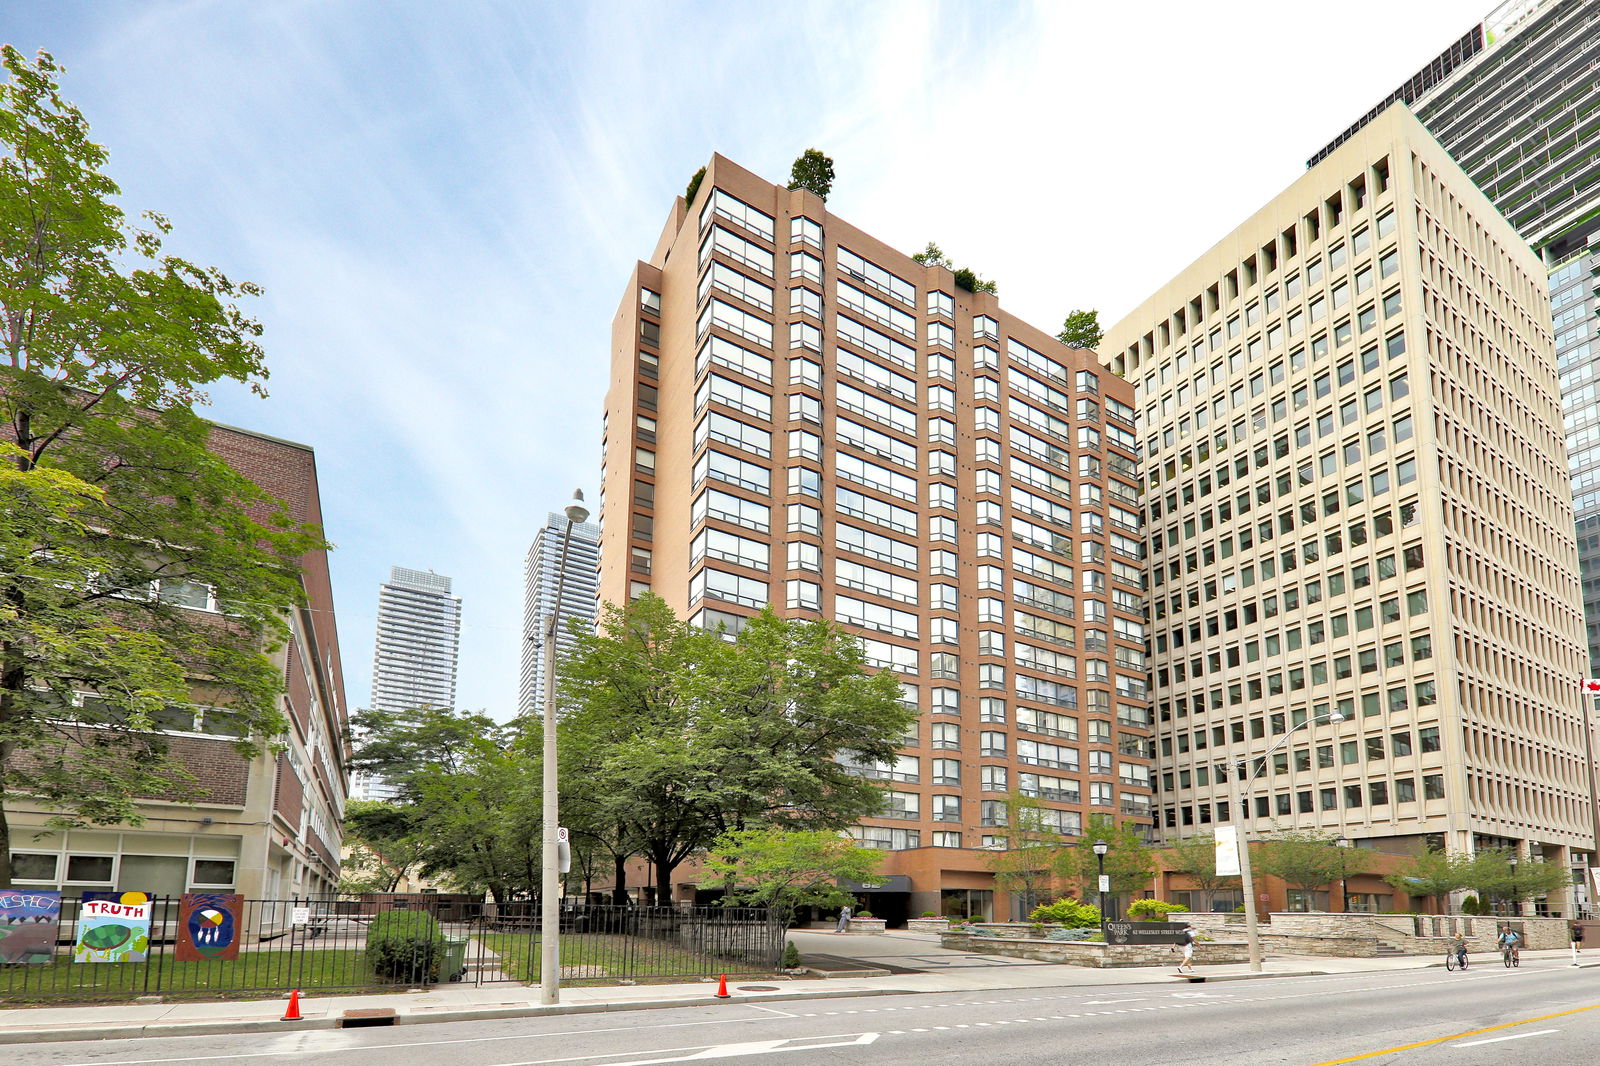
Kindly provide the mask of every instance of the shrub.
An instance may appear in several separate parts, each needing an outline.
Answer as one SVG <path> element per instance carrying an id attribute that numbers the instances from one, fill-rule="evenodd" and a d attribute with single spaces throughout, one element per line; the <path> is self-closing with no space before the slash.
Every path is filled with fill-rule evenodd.
<path id="1" fill-rule="evenodd" d="M 873 918 L 874 916 L 870 910 L 863 909 L 855 914 L 855 917 L 860 918 Z"/>
<path id="2" fill-rule="evenodd" d="M 937 918 L 938 916 L 934 911 L 928 910 L 921 913 L 920 917 L 930 919 Z"/>
<path id="3" fill-rule="evenodd" d="M 429 913 L 418 911 L 394 910 L 381 913 L 370 923 L 367 939 L 367 956 L 375 972 L 393 980 L 419 984 L 437 980 L 444 946 L 444 936 L 438 923 Z"/>
<path id="4" fill-rule="evenodd" d="M 781 964 L 784 969 L 795 969 L 801 966 L 800 954 L 794 942 L 786 941 Z"/>
<path id="5" fill-rule="evenodd" d="M 1481 903 L 1479 899 L 1476 895 L 1468 895 L 1463 900 L 1459 909 L 1463 915 L 1479 915 L 1483 913 Z"/>
<path id="6" fill-rule="evenodd" d="M 1169 914 L 1186 912 L 1187 908 L 1181 905 L 1157 899 L 1140 899 L 1131 903 L 1126 911 L 1129 917 L 1138 920 L 1160 920 Z"/>
<path id="7" fill-rule="evenodd" d="M 1028 915 L 1030 922 L 1057 923 L 1067 928 L 1083 928 L 1100 925 L 1100 913 L 1097 907 L 1068 898 L 1062 898 L 1052 903 L 1038 906 Z"/>

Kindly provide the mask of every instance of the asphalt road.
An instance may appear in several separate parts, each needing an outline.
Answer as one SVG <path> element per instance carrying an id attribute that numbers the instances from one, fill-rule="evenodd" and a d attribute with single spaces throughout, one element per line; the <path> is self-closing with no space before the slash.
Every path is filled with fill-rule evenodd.
<path id="1" fill-rule="evenodd" d="M 1578 969 L 1553 961 L 1526 962 L 1516 971 L 1483 962 L 1464 974 L 1432 969 L 1317 977 L 1189 984 L 1172 981 L 1089 990 L 1082 987 L 770 1003 L 736 1002 L 708 1007 L 258 1036 L 173 1038 L 6 1046 L 5 1066 L 158 1066 L 165 1063 L 240 1066 L 629 1066 L 712 1061 L 738 1066 L 990 1064 L 1247 1064 L 1418 1063 L 1474 1066 L 1595 1062 L 1600 1041 L 1600 969 Z"/>

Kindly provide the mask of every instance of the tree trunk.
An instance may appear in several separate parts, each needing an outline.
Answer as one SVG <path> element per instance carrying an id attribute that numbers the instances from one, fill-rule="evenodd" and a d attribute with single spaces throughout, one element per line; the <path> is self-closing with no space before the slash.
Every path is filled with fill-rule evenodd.
<path id="1" fill-rule="evenodd" d="M 656 869 L 656 905 L 666 907 L 672 905 L 672 885 L 671 878 L 675 865 L 670 860 L 663 856 L 658 856 L 655 863 Z"/>
<path id="2" fill-rule="evenodd" d="M 627 857 L 617 854 L 614 858 L 614 882 L 612 896 L 612 902 L 619 906 L 626 905 L 628 901 L 626 887 L 627 867 L 626 869 Z"/>

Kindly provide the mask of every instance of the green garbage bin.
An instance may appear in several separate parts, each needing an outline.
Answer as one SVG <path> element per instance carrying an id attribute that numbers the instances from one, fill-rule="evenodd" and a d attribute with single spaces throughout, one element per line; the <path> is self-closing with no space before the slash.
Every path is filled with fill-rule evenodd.
<path id="1" fill-rule="evenodd" d="M 469 941 L 467 937 L 458 937 L 444 936 L 438 971 L 440 980 L 455 982 L 462 979 L 466 972 L 466 959 Z"/>

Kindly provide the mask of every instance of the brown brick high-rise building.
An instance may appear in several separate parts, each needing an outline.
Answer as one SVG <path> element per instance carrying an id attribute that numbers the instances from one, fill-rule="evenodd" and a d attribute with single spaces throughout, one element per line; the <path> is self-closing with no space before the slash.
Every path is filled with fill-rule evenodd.
<path id="1" fill-rule="evenodd" d="M 1013 903 L 995 892 L 987 861 L 1013 791 L 1039 799 L 1054 827 L 1073 838 L 1093 812 L 1147 824 L 1151 814 L 1150 712 L 1146 701 L 1138 476 L 1131 387 L 1081 352 L 1004 312 L 993 294 L 965 291 L 948 268 L 921 264 L 829 213 L 818 195 L 772 184 L 716 155 L 690 202 L 677 200 L 653 256 L 635 268 L 614 323 L 602 496 L 601 599 L 615 604 L 650 589 L 686 617 L 731 628 L 769 602 L 783 615 L 832 618 L 860 633 L 874 666 L 898 672 L 922 717 L 896 763 L 858 767 L 890 787 L 884 812 L 853 830 L 863 844 L 891 852 L 882 871 L 894 877 L 873 908 L 887 917 L 923 911 L 1008 916 Z"/>

